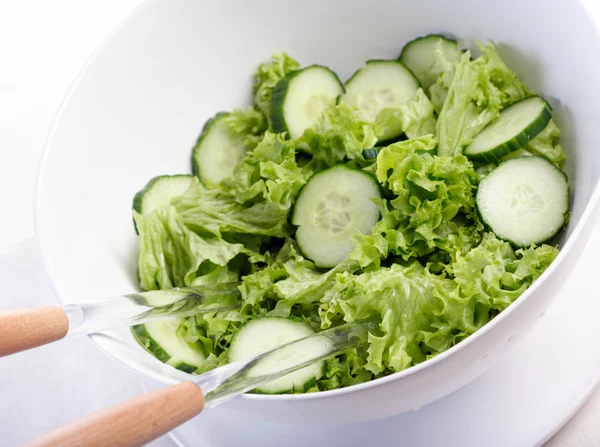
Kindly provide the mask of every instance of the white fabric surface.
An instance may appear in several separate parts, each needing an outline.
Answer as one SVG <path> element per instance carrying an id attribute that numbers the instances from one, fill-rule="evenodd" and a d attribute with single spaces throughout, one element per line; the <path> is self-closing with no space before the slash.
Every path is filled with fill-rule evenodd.
<path id="1" fill-rule="evenodd" d="M 2 57 L 0 77 L 0 201 L 3 210 L 0 237 L 0 309 L 50 304 L 54 302 L 33 241 L 32 202 L 37 164 L 50 123 L 66 90 L 87 59 L 108 33 L 140 0 L 79 1 L 75 0 L 24 0 L 19 2 L 0 2 L 0 53 Z M 0 360 L 0 446 L 7 447 L 17 445 L 58 425 L 141 392 L 137 376 L 109 360 L 84 338 L 75 338 Z M 596 391 L 577 414 L 547 445 L 552 447 L 573 446 L 600 446 L 600 391 Z M 590 9 L 600 18 L 600 3 L 596 0 L 585 0 Z M 166 436 L 151 444 L 155 447 L 165 447 L 174 445 Z"/>
<path id="2" fill-rule="evenodd" d="M 591 447 L 600 445 L 600 389 L 597 389 L 579 411 L 551 440 L 546 443 L 546 447 Z"/>

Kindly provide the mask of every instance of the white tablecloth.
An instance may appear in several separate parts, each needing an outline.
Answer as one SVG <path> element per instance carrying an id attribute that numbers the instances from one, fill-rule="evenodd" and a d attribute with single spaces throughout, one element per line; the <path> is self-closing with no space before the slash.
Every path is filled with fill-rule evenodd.
<path id="1" fill-rule="evenodd" d="M 0 2 L 0 197 L 2 222 L 0 228 L 0 308 L 24 307 L 53 303 L 49 288 L 42 270 L 33 239 L 32 202 L 38 160 L 50 123 L 66 90 L 89 56 L 107 34 L 140 0 L 107 0 L 103 1 L 75 0 L 23 0 L 19 2 Z M 58 425 L 141 392 L 138 377 L 108 359 L 84 338 L 76 338 L 0 360 L 0 445 L 8 447 L 19 444 Z M 578 413 L 547 445 L 552 446 L 600 446 L 600 391 L 596 391 Z M 174 445 L 166 436 L 151 444 L 155 447 L 165 447 Z M 595 0 L 586 0 L 594 11 L 600 18 L 600 4 Z"/>

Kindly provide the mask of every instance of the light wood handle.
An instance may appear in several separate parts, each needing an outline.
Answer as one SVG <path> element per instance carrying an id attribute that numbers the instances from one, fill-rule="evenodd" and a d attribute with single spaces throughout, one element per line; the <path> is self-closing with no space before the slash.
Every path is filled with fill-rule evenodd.
<path id="1" fill-rule="evenodd" d="M 64 310 L 57 306 L 52 306 L 28 309 L 19 309 L 14 311 L 4 312 L 0 313 L 0 357 L 18 352 L 56 341 L 62 339 L 67 334 L 69 327 L 69 321 Z"/>
<path id="2" fill-rule="evenodd" d="M 100 446 L 123 447 L 141 446 L 157 438 L 190 419 L 202 411 L 204 404 L 204 396 L 199 387 L 193 382 L 184 382 L 137 397 L 97 412 L 59 428 L 26 445 L 26 447 L 96 447 Z"/>

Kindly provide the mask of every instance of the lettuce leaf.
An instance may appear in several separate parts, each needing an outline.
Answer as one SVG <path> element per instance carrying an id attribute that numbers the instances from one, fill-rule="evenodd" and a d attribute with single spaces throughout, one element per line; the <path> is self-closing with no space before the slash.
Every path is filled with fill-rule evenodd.
<path id="1" fill-rule="evenodd" d="M 255 102 L 256 106 L 264 115 L 268 120 L 270 115 L 270 105 L 272 92 L 277 83 L 287 74 L 300 68 L 300 64 L 294 59 L 290 57 L 286 52 L 273 54 L 269 62 L 261 64 L 255 72 L 255 79 L 253 89 L 255 97 Z"/>
<path id="2" fill-rule="evenodd" d="M 134 217 L 138 230 L 139 256 L 138 260 L 140 284 L 144 290 L 153 290 L 196 285 L 218 282 L 237 281 L 240 267 L 231 262 L 239 254 L 247 251 L 242 244 L 229 243 L 217 237 L 203 238 L 189 230 L 172 206 L 158 208 L 149 214 L 142 216 L 134 211 Z"/>
<path id="3" fill-rule="evenodd" d="M 335 285 L 323 296 L 320 311 L 324 327 L 341 316 L 346 323 L 378 316 L 381 320 L 379 331 L 370 332 L 364 368 L 375 376 L 405 369 L 440 353 L 451 347 L 479 329 L 492 317 L 515 300 L 537 279 L 550 264 L 558 252 L 556 248 L 545 245 L 514 252 L 509 244 L 499 240 L 491 233 L 486 233 L 480 245 L 470 250 L 464 255 L 459 255 L 452 269 L 454 278 L 433 274 L 416 261 L 406 265 L 395 264 L 358 275 L 343 273 L 337 275 Z"/>
<path id="4" fill-rule="evenodd" d="M 408 138 L 414 138 L 435 133 L 436 122 L 433 105 L 427 97 L 422 89 L 418 89 L 414 96 L 399 108 L 390 108 L 382 110 L 377 116 L 375 121 L 377 124 L 377 134 L 380 136 L 386 133 L 385 129 L 398 127 L 397 123 L 401 123 L 401 128 Z"/>
<path id="5" fill-rule="evenodd" d="M 253 149 L 263 138 L 268 126 L 267 121 L 263 113 L 252 106 L 245 109 L 235 109 L 226 116 L 225 123 L 234 134 L 241 136 L 244 143 L 249 149 Z"/>
<path id="6" fill-rule="evenodd" d="M 306 183 L 306 176 L 296 163 L 293 142 L 284 139 L 283 135 L 267 132 L 256 148 L 238 163 L 227 190 L 214 190 L 205 188 L 200 182 L 194 182 L 185 194 L 172 200 L 172 203 L 187 226 L 198 234 L 210 234 L 221 237 L 225 234 L 257 235 L 278 237 L 282 238 L 288 236 L 292 231 L 287 218 L 294 200 L 302 186 Z"/>
<path id="7" fill-rule="evenodd" d="M 435 46 L 435 58 L 433 64 L 429 66 L 426 73 L 423 77 L 422 84 L 427 92 L 436 81 L 448 75 L 452 76 L 455 64 L 454 58 L 455 54 L 452 50 L 448 52 L 445 51 L 446 45 L 442 40 L 438 40 Z M 452 56 L 452 59 L 449 59 L 448 56 Z"/>
<path id="8" fill-rule="evenodd" d="M 524 149 L 535 155 L 539 155 L 545 157 L 555 164 L 560 167 L 565 159 L 565 154 L 563 149 L 559 142 L 560 136 L 560 130 L 552 119 L 545 129 L 526 145 Z"/>
<path id="9" fill-rule="evenodd" d="M 344 102 L 330 106 L 321 116 L 313 128 L 307 129 L 296 142 L 297 146 L 310 153 L 312 157 L 311 168 L 317 170 L 325 168 L 346 160 L 364 161 L 361 150 L 375 146 L 377 139 L 375 125 L 360 120 L 357 110 Z"/>
<path id="10" fill-rule="evenodd" d="M 444 155 L 459 154 L 486 125 L 499 116 L 500 110 L 515 102 L 532 95 L 514 72 L 503 62 L 492 44 L 488 44 L 480 47 L 482 55 L 473 61 L 470 60 L 470 52 L 466 52 L 457 64 L 437 122 L 436 133 L 439 140 L 438 155 Z"/>
<path id="11" fill-rule="evenodd" d="M 307 175 L 296 163 L 295 146 L 293 142 L 284 138 L 283 134 L 274 134 L 268 131 L 262 140 L 253 151 L 240 161 L 236 167 L 231 185 L 231 191 L 237 201 L 242 204 L 266 202 L 283 211 L 289 211 L 295 198 L 302 186 L 306 183 Z"/>
<path id="12" fill-rule="evenodd" d="M 238 234 L 286 237 L 291 231 L 287 222 L 289 208 L 280 204 L 263 201 L 253 204 L 246 205 L 238 202 L 233 194 L 218 190 L 208 189 L 198 182 L 193 184 L 186 193 L 171 200 L 173 205 L 187 227 L 201 235 L 207 234 L 221 237 L 225 235 Z"/>
<path id="13" fill-rule="evenodd" d="M 483 71 L 489 76 L 491 82 L 500 93 L 501 101 L 501 107 L 504 108 L 516 102 L 524 99 L 532 95 L 532 94 L 518 77 L 501 58 L 493 44 L 488 42 L 486 45 L 477 44 L 482 53 L 480 57 L 474 62 L 481 66 Z"/>
<path id="14" fill-rule="evenodd" d="M 438 154 L 444 156 L 460 154 L 462 150 L 486 125 L 499 116 L 502 103 L 501 95 L 497 88 L 493 85 L 488 74 L 482 69 L 483 65 L 470 60 L 470 53 L 466 52 L 461 58 L 456 67 L 452 83 L 437 121 L 436 132 L 439 141 Z"/>
<path id="15" fill-rule="evenodd" d="M 432 68 L 432 72 L 435 70 L 438 74 L 437 80 L 431 85 L 427 89 L 431 102 L 437 114 L 439 114 L 442 108 L 453 80 L 456 64 L 452 62 L 447 58 L 445 53 L 441 49 L 441 44 L 436 50 L 436 57 L 434 66 Z"/>
<path id="16" fill-rule="evenodd" d="M 317 383 L 318 389 L 322 391 L 337 388 L 350 386 L 368 381 L 373 378 L 373 374 L 365 369 L 366 361 L 366 355 L 363 347 L 351 349 L 336 357 L 326 360 L 325 377 L 321 378 Z"/>
<path id="17" fill-rule="evenodd" d="M 245 305 L 255 306 L 259 304 L 269 309 L 267 315 L 286 317 L 292 315 L 304 319 L 308 316 L 307 322 L 318 328 L 320 324 L 318 320 L 312 320 L 312 317 L 317 317 L 317 307 L 325 291 L 332 287 L 335 277 L 339 272 L 354 271 L 358 268 L 357 264 L 351 261 L 345 262 L 326 272 L 322 272 L 315 267 L 313 262 L 299 254 L 293 242 L 289 239 L 270 265 L 242 278 L 242 282 L 240 288 Z M 271 304 L 266 305 L 267 299 Z"/>
<path id="18" fill-rule="evenodd" d="M 509 243 L 500 240 L 491 233 L 485 233 L 480 245 L 463 256 L 459 254 L 456 261 L 449 269 L 464 296 L 474 296 L 477 300 L 488 308 L 500 311 L 505 309 L 535 281 L 551 263 L 558 254 L 558 249 L 545 244 L 538 247 L 533 246 L 526 249 L 520 249 L 515 252 Z"/>
<path id="19" fill-rule="evenodd" d="M 412 257 L 420 257 L 431 253 L 436 249 L 441 249 L 452 255 L 457 250 L 468 250 L 479 241 L 481 226 L 478 222 L 474 212 L 475 206 L 474 194 L 477 178 L 472 164 L 462 154 L 451 157 L 439 157 L 431 154 L 436 145 L 436 140 L 430 135 L 393 144 L 381 150 L 377 158 L 376 176 L 380 183 L 388 188 L 393 195 L 388 204 L 381 202 L 382 217 L 370 236 L 361 236 L 357 238 L 358 248 L 351 256 L 358 260 L 359 252 L 370 251 L 371 255 L 385 257 L 388 252 L 407 260 Z"/>
<path id="20" fill-rule="evenodd" d="M 323 298 L 322 311 L 324 321 L 333 319 L 332 314 L 341 314 L 346 322 L 361 320 L 378 316 L 381 320 L 379 330 L 369 334 L 369 345 L 365 369 L 376 375 L 389 371 L 399 371 L 426 359 L 431 354 L 420 345 L 424 340 L 423 332 L 436 332 L 435 323 L 446 320 L 458 320 L 462 317 L 453 309 L 455 314 L 445 316 L 443 302 L 439 297 L 447 297 L 456 292 L 450 280 L 431 274 L 415 261 L 407 267 L 397 264 L 359 275 L 343 274 L 338 275 L 335 285 Z M 460 334 L 458 330 L 454 332 L 448 331 L 447 337 Z"/>

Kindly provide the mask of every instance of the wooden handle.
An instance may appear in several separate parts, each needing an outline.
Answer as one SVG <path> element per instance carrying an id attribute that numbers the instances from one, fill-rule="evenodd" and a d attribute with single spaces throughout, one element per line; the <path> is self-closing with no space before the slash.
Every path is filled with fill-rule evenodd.
<path id="1" fill-rule="evenodd" d="M 56 341 L 62 338 L 68 333 L 69 323 L 66 313 L 59 306 L 51 306 L 29 309 L 22 309 L 0 313 L 0 357 Z"/>
<path id="2" fill-rule="evenodd" d="M 193 382 L 183 382 L 154 392 L 143 395 L 92 414 L 86 417 L 59 428 L 26 445 L 26 447 L 94 447 L 100 446 L 123 447 L 141 446 L 157 438 L 190 419 L 202 411 L 204 404 L 204 396 L 199 387 Z"/>

